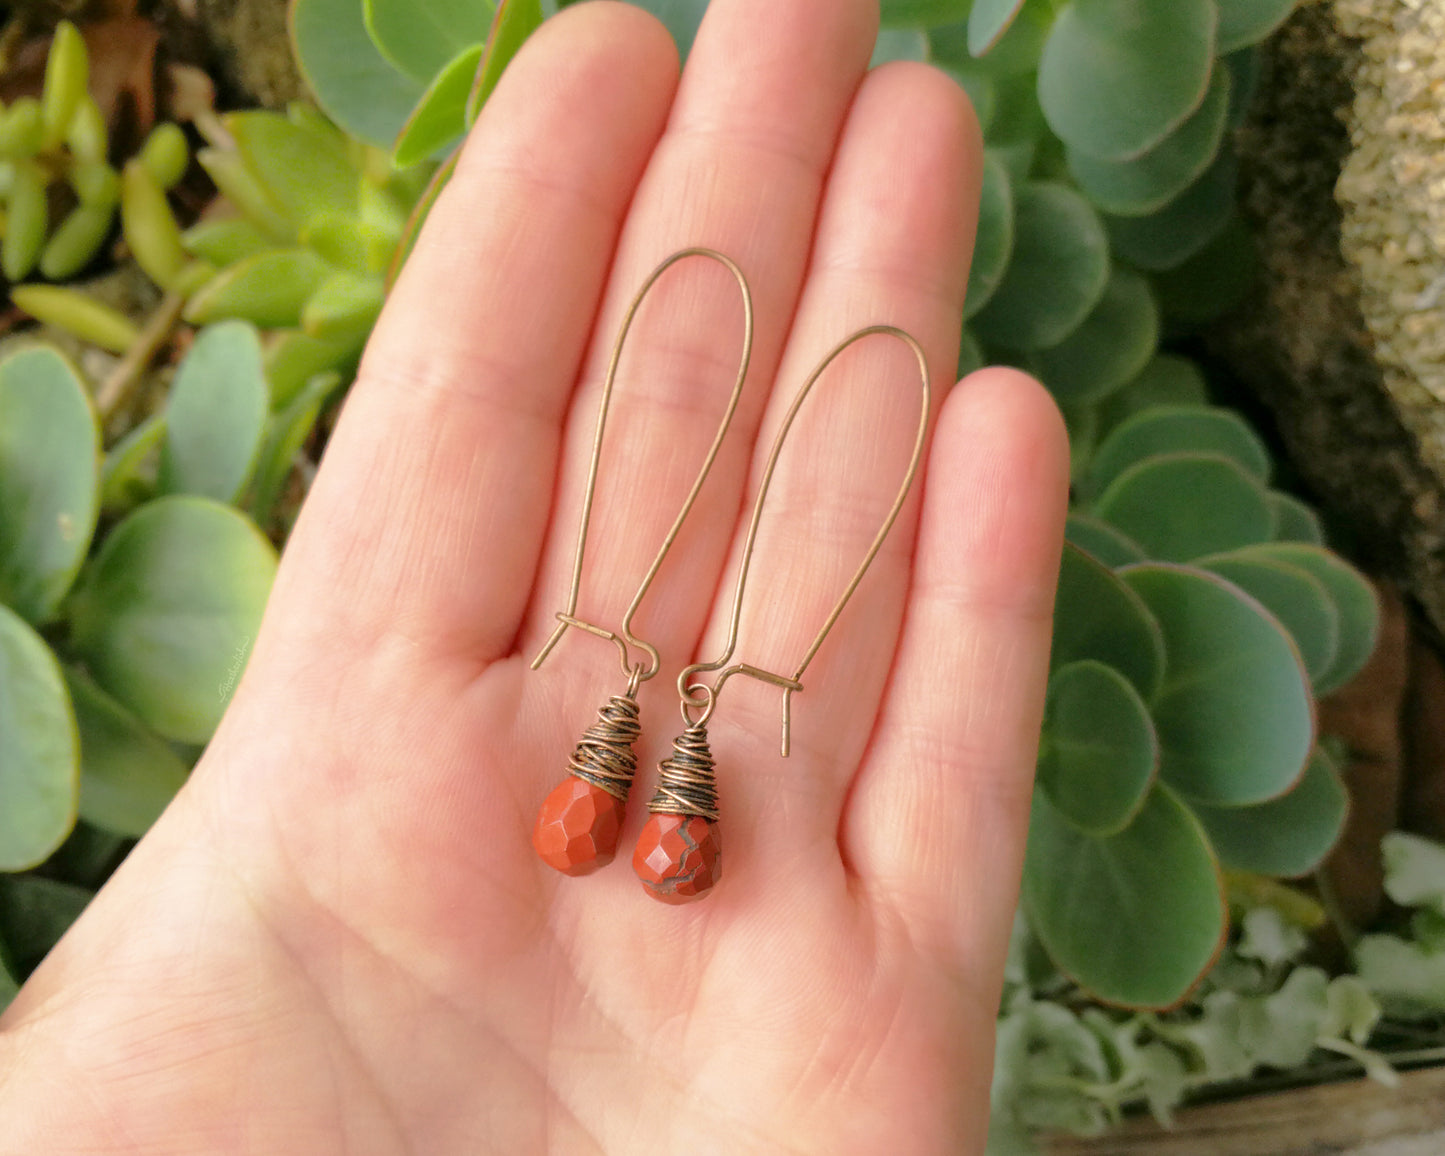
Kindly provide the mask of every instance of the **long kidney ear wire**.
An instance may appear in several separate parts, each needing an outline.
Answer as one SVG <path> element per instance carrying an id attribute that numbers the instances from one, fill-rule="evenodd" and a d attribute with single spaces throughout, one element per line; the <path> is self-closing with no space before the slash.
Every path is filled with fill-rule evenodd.
<path id="1" fill-rule="evenodd" d="M 533 833 L 534 846 L 545 862 L 569 874 L 586 874 L 610 861 L 615 853 L 625 802 L 637 767 L 633 744 L 641 733 L 636 695 L 640 685 L 656 675 L 662 663 L 656 646 L 634 635 L 632 623 L 705 484 L 734 416 L 749 369 L 754 333 L 754 310 L 749 283 L 738 265 L 722 253 L 701 246 L 674 252 L 651 273 L 628 306 L 613 345 L 603 385 L 584 493 L 570 588 L 565 607 L 556 614 L 557 626 L 530 665 L 538 670 L 570 627 L 613 642 L 618 647 L 626 688 L 600 708 L 597 720 L 577 745 L 569 761 L 569 778 L 551 792 L 543 806 Z M 694 256 L 719 262 L 732 274 L 741 291 L 744 309 L 744 339 L 738 374 L 717 431 L 689 493 L 615 631 L 576 616 L 605 429 L 622 352 L 637 315 L 649 292 L 672 266 Z M 645 658 L 634 664 L 629 647 L 642 651 Z"/>
<path id="2" fill-rule="evenodd" d="M 840 342 L 823 359 L 794 398 L 775 439 L 760 482 L 742 552 L 724 650 L 716 660 L 688 665 L 680 674 L 677 682 L 685 731 L 675 739 L 673 753 L 660 763 L 658 787 L 648 809 L 653 813 L 641 835 L 634 856 L 634 867 L 650 894 L 667 903 L 689 902 L 709 892 L 721 875 L 720 843 L 717 832 L 718 802 L 715 769 L 706 731 L 723 685 L 734 675 L 745 675 L 783 689 L 781 755 L 787 758 L 791 749 L 791 695 L 803 690 L 802 677 L 868 571 L 897 519 L 918 472 L 926 440 L 931 408 L 931 386 L 925 351 L 911 335 L 895 326 L 880 325 L 862 329 Z M 917 430 L 907 470 L 889 512 L 848 584 L 790 676 L 768 671 L 747 663 L 730 664 L 736 650 L 743 602 L 762 514 L 784 444 L 801 407 L 825 371 L 852 345 L 875 334 L 901 339 L 916 356 L 921 380 L 921 401 Z M 693 681 L 699 673 L 722 671 L 711 685 Z"/>

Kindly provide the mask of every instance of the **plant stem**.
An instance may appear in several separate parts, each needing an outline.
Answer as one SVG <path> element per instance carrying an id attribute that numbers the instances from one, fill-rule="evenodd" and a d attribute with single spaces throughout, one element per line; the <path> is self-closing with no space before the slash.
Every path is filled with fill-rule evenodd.
<path id="1" fill-rule="evenodd" d="M 184 295 L 172 292 L 167 294 L 147 320 L 138 340 L 131 346 L 97 390 L 96 404 L 103 426 L 131 401 L 156 353 L 166 344 L 180 319 L 186 300 Z"/>

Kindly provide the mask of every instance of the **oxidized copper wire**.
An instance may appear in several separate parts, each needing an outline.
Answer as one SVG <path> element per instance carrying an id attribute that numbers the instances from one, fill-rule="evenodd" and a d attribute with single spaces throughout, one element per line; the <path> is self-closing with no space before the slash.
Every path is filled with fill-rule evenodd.
<path id="1" fill-rule="evenodd" d="M 625 802 L 637 768 L 637 759 L 632 746 L 640 736 L 639 703 L 629 694 L 614 696 L 598 710 L 598 721 L 585 732 L 575 748 L 569 762 L 569 772 Z"/>
<path id="2" fill-rule="evenodd" d="M 711 716 L 724 683 L 735 674 L 742 674 L 783 689 L 781 754 L 789 755 L 791 728 L 791 695 L 804 689 L 800 680 L 861 582 L 898 517 L 919 470 L 925 445 L 931 407 L 931 384 L 926 355 L 918 341 L 902 329 L 889 325 L 874 325 L 858 331 L 842 340 L 821 360 L 795 396 L 774 441 L 758 489 L 742 553 L 723 653 L 716 660 L 691 664 L 682 670 L 677 681 L 683 718 L 690 728 L 705 726 Z M 911 457 L 891 507 L 854 574 L 790 677 L 744 663 L 729 664 L 736 650 L 742 606 L 762 513 L 784 444 L 801 407 L 823 374 L 842 353 L 859 341 L 876 334 L 900 339 L 913 353 L 920 371 L 921 395 L 918 422 Z M 721 670 L 713 685 L 692 681 L 697 674 Z"/>
<path id="3" fill-rule="evenodd" d="M 705 725 L 693 725 L 676 738 L 672 755 L 659 764 L 659 779 L 656 791 L 649 805 L 649 812 L 699 817 L 716 822 L 719 816 L 715 769 Z"/>

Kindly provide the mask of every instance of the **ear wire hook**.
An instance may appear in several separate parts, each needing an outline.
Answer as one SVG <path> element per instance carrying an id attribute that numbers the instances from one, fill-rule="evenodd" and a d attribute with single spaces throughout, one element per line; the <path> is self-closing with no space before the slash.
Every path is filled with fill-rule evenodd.
<path id="1" fill-rule="evenodd" d="M 603 386 L 584 496 L 570 589 L 565 609 L 556 614 L 558 625 L 530 666 L 538 670 L 570 626 L 613 642 L 619 647 L 622 670 L 629 680 L 629 695 L 634 694 L 639 684 L 655 676 L 661 664 L 657 647 L 633 635 L 632 622 L 692 508 L 711 470 L 736 411 L 750 364 L 754 331 L 754 312 L 750 286 L 738 265 L 724 254 L 707 247 L 692 247 L 678 251 L 662 262 L 649 276 L 630 303 L 614 342 Z M 611 399 L 623 349 L 632 326 L 647 295 L 667 269 L 689 257 L 704 257 L 720 263 L 732 274 L 741 290 L 744 308 L 744 336 L 743 351 L 736 381 L 718 429 L 687 497 L 623 617 L 620 631 L 612 631 L 576 617 L 603 440 Z M 628 644 L 643 650 L 647 656 L 646 665 L 632 666 Z"/>
<path id="2" fill-rule="evenodd" d="M 719 659 L 687 666 L 677 678 L 684 720 L 689 728 L 704 726 L 710 717 L 721 689 L 729 678 L 740 673 L 783 689 L 781 756 L 790 755 L 791 725 L 791 694 L 802 690 L 802 677 L 864 577 L 896 521 L 920 467 L 931 409 L 931 384 L 926 355 L 916 339 L 896 326 L 880 325 L 865 328 L 844 339 L 827 354 L 797 394 L 785 417 L 768 458 L 754 505 L 740 563 L 725 647 Z M 742 606 L 761 516 L 783 447 L 798 412 L 819 379 L 842 353 L 859 341 L 874 335 L 888 335 L 903 341 L 915 355 L 921 375 L 922 395 L 918 428 L 908 468 L 890 510 L 855 573 L 790 677 L 743 663 L 728 665 L 736 650 Z M 712 685 L 690 682 L 697 674 L 722 670 Z M 695 720 L 689 710 L 702 712 Z"/>

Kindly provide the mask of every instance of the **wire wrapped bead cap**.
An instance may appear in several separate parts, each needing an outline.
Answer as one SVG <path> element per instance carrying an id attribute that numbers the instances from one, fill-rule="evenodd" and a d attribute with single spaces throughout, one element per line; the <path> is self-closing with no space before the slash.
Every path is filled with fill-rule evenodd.
<path id="1" fill-rule="evenodd" d="M 659 782 L 648 809 L 653 813 L 675 814 L 703 818 L 714 823 L 719 817 L 715 765 L 704 724 L 694 724 L 676 738 L 672 755 L 659 764 Z"/>
<path id="2" fill-rule="evenodd" d="M 625 802 L 637 768 L 637 761 L 633 746 L 641 734 L 639 703 L 631 696 L 615 695 L 599 709 L 597 721 L 584 733 L 575 748 L 569 761 L 569 772 Z"/>

